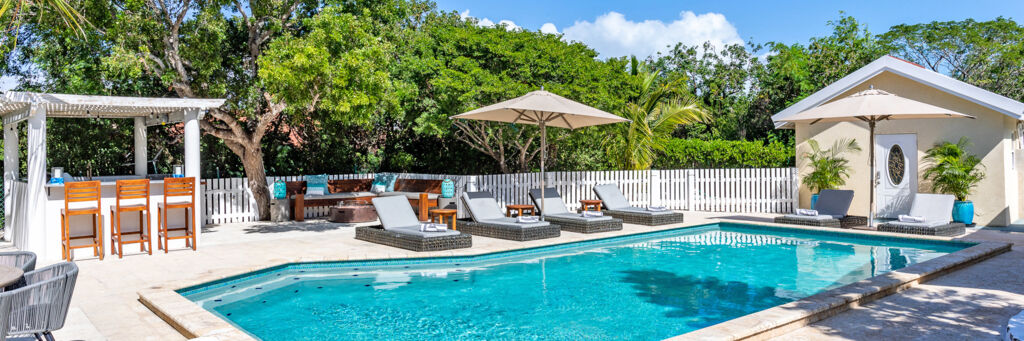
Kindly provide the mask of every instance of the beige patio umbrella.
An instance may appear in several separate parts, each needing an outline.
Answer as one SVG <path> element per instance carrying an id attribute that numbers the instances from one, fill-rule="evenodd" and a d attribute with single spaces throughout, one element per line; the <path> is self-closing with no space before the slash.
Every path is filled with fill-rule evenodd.
<path id="1" fill-rule="evenodd" d="M 546 91 L 542 90 L 530 92 L 522 96 L 480 108 L 450 117 L 452 119 L 459 119 L 489 121 L 536 125 L 541 129 L 541 157 L 540 161 L 541 169 L 541 217 L 543 221 L 545 209 L 544 190 L 546 186 L 545 178 L 546 140 L 546 127 L 551 126 L 570 129 L 630 121 L 621 117 L 565 98 Z"/>
<path id="2" fill-rule="evenodd" d="M 874 194 L 876 185 L 874 149 L 875 128 L 877 123 L 881 121 L 897 119 L 967 118 L 975 119 L 975 117 L 933 105 L 901 97 L 872 87 L 871 89 L 862 91 L 849 96 L 796 114 L 790 117 L 781 119 L 781 121 L 796 123 L 808 122 L 812 125 L 821 122 L 858 121 L 867 122 L 870 130 L 869 155 L 870 164 L 869 217 L 868 223 L 870 227 L 874 225 L 875 202 Z"/>

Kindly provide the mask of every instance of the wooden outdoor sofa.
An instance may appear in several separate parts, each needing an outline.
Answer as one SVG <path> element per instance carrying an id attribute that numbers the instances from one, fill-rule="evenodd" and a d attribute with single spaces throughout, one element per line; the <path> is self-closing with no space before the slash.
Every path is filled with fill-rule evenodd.
<path id="1" fill-rule="evenodd" d="M 342 202 L 366 204 L 371 204 L 371 199 L 383 196 L 406 196 L 420 220 L 428 220 L 427 212 L 430 208 L 439 206 L 438 201 L 441 191 L 441 180 L 405 179 L 396 179 L 393 192 L 375 193 L 371 192 L 373 179 L 347 179 L 343 180 L 328 180 L 328 195 L 306 196 L 306 181 L 294 181 L 286 182 L 286 189 L 290 202 L 292 218 L 296 221 L 304 221 L 306 207 L 330 207 Z"/>

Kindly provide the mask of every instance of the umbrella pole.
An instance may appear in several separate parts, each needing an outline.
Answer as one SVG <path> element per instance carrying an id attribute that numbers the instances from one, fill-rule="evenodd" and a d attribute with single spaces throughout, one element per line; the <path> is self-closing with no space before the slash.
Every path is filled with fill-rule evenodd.
<path id="1" fill-rule="evenodd" d="M 545 182 L 546 178 L 545 169 L 546 147 L 546 129 L 545 122 L 543 119 L 539 119 L 539 124 L 541 135 L 541 157 L 540 161 L 541 175 L 541 211 L 540 220 L 543 221 L 545 220 L 546 207 L 546 196 L 545 192 L 546 184 Z"/>
<path id="2" fill-rule="evenodd" d="M 875 188 L 876 184 L 875 159 L 874 153 L 875 151 L 875 129 L 876 121 L 872 118 L 869 122 L 869 129 L 870 133 L 869 144 L 870 171 L 869 210 L 868 227 L 874 227 L 875 203 Z"/>

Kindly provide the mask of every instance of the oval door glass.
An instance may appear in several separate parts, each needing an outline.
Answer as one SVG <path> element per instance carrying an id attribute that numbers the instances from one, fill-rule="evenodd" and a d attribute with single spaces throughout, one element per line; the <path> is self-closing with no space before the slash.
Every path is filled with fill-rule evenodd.
<path id="1" fill-rule="evenodd" d="M 890 148 L 888 156 L 887 165 L 889 179 L 893 185 L 897 185 L 901 184 L 905 176 L 906 168 L 905 157 L 901 147 L 897 143 Z"/>

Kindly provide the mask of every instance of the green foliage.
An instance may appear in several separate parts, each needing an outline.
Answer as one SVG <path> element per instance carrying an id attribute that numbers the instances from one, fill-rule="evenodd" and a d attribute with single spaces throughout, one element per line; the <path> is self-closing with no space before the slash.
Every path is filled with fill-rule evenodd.
<path id="1" fill-rule="evenodd" d="M 923 174 L 923 178 L 930 182 L 934 192 L 954 195 L 958 201 L 966 201 L 969 194 L 985 176 L 981 159 L 967 152 L 970 142 L 966 137 L 962 137 L 956 144 L 947 141 L 938 143 L 927 151 L 923 160 L 926 168 Z"/>
<path id="2" fill-rule="evenodd" d="M 638 83 L 639 94 L 627 103 L 623 109 L 615 113 L 631 122 L 608 125 L 609 139 L 605 139 L 606 154 L 617 169 L 640 170 L 649 169 L 656 158 L 656 152 L 665 148 L 677 126 L 701 121 L 707 118 L 707 114 L 690 94 L 685 91 L 685 86 L 677 80 L 659 84 L 661 73 L 649 71 L 634 58 L 631 67 L 631 75 Z"/>
<path id="3" fill-rule="evenodd" d="M 830 148 L 826 149 L 822 149 L 818 142 L 812 138 L 807 142 L 812 151 L 806 152 L 801 156 L 813 170 L 805 176 L 802 181 L 804 185 L 808 186 L 811 191 L 816 193 L 826 189 L 834 189 L 845 184 L 846 178 L 849 178 L 849 160 L 842 155 L 851 152 L 858 152 L 862 150 L 855 139 L 840 139 L 834 142 Z"/>
<path id="4" fill-rule="evenodd" d="M 702 168 L 768 168 L 793 167 L 794 151 L 792 147 L 778 141 L 774 141 L 767 143 L 759 141 L 710 140 L 691 139 L 672 139 L 659 154 L 654 164 L 655 169 Z"/>

